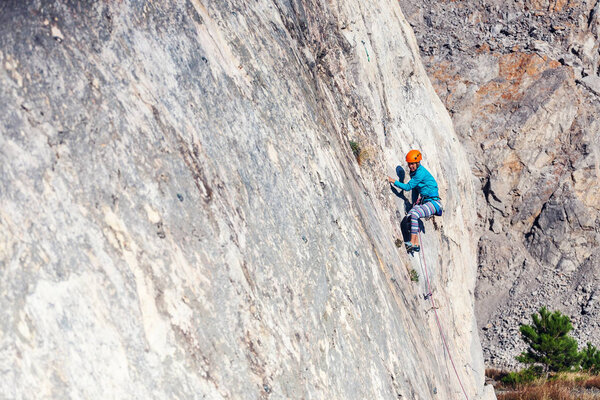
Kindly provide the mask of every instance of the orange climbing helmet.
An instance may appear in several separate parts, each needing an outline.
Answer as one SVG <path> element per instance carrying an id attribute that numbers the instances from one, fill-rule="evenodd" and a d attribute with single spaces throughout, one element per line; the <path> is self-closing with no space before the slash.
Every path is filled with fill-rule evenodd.
<path id="1" fill-rule="evenodd" d="M 411 150 L 407 153 L 406 158 L 407 163 L 416 163 L 421 162 L 422 158 L 422 155 L 420 151 L 416 150 Z"/>

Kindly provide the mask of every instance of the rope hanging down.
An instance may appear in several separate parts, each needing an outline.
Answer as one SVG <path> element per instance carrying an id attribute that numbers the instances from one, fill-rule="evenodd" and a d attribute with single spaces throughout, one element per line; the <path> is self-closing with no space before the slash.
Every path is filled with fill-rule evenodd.
<path id="1" fill-rule="evenodd" d="M 469 398 L 464 388 L 456 368 L 448 345 L 444 334 L 442 328 L 435 303 L 432 293 L 430 284 L 426 262 L 425 258 L 423 242 L 421 238 L 421 234 L 419 230 L 419 241 L 422 250 L 419 258 L 422 268 L 425 272 L 427 287 L 428 292 L 426 296 L 426 300 L 428 297 L 431 301 L 433 312 L 434 310 L 437 325 L 446 350 L 449 356 L 450 361 L 463 393 L 466 399 L 469 400 Z"/>

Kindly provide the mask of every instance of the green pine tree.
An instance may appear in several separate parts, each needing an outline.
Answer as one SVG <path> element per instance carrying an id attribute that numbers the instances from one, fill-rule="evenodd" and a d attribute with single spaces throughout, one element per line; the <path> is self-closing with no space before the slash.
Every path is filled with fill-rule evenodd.
<path id="1" fill-rule="evenodd" d="M 554 372 L 565 371 L 577 366 L 582 356 L 578 351 L 577 346 L 577 342 L 567 334 L 572 330 L 572 325 L 569 318 L 558 311 L 551 313 L 543 306 L 539 311 L 539 316 L 532 313 L 533 325 L 521 325 L 520 330 L 524 340 L 530 347 L 517 358 L 518 361 L 527 364 L 541 364 L 544 368 L 545 372 Z"/>
<path id="2" fill-rule="evenodd" d="M 600 351 L 594 346 L 588 342 L 586 347 L 581 353 L 582 358 L 581 362 L 581 366 L 583 370 L 589 371 L 592 373 L 597 374 L 600 370 Z"/>

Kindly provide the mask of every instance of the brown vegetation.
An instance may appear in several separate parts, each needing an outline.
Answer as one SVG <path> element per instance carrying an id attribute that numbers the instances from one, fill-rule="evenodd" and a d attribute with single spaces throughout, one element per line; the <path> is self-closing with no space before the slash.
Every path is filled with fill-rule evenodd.
<path id="1" fill-rule="evenodd" d="M 501 379 L 508 373 L 504 370 L 492 369 L 486 369 L 486 376 L 495 385 L 497 400 L 600 400 L 600 376 L 595 376 L 584 373 L 562 373 L 550 376 L 549 379 L 541 378 L 531 384 L 525 385 L 518 385 L 514 387 L 507 386 L 501 383 Z"/>
<path id="2" fill-rule="evenodd" d="M 489 368 L 485 370 L 485 376 L 489 379 L 493 381 L 497 381 L 499 382 L 503 377 L 507 375 L 507 371 L 506 371 L 502 369 Z"/>
<path id="3" fill-rule="evenodd" d="M 595 376 L 585 381 L 584 386 L 587 389 L 599 389 L 600 391 L 600 376 Z"/>

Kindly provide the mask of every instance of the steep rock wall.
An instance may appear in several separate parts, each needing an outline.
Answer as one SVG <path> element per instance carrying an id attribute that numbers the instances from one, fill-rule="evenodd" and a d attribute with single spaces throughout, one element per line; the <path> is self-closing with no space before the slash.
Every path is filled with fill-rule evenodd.
<path id="1" fill-rule="evenodd" d="M 481 330 L 486 362 L 497 367 L 516 367 L 515 357 L 525 348 L 519 337 L 519 324 L 531 322 L 530 315 L 542 306 L 568 314 L 574 324 L 573 334 L 583 346 L 587 340 L 599 345 L 600 247 L 600 50 L 598 25 L 600 5 L 598 1 L 514 1 L 439 2 L 424 0 L 417 2 L 400 2 L 415 29 L 427 69 L 436 90 L 450 112 L 458 134 L 472 160 L 473 172 L 479 183 L 477 206 L 480 236 L 478 253 L 479 275 L 476 293 L 476 310 Z"/>
<path id="2" fill-rule="evenodd" d="M 0 211 L 1 309 L 1 391 L 9 398 L 362 398 L 463 399 L 428 302 L 421 300 L 426 287 L 419 262 L 394 246 L 405 203 L 394 195 L 385 181 L 410 147 L 422 148 L 428 166 L 440 183 L 446 211 L 436 230 L 429 221 L 423 243 L 442 323 L 458 373 L 470 398 L 495 398 L 483 384 L 483 365 L 474 316 L 475 248 L 472 242 L 473 192 L 468 167 L 446 111 L 437 98 L 420 63 L 415 40 L 395 1 L 367 5 L 357 0 L 326 4 L 319 2 L 189 2 L 4 2 L 0 7 L 0 78 L 2 190 Z M 356 141 L 363 150 L 359 166 L 348 141 Z M 411 267 L 421 272 L 419 284 L 407 278 Z"/>

